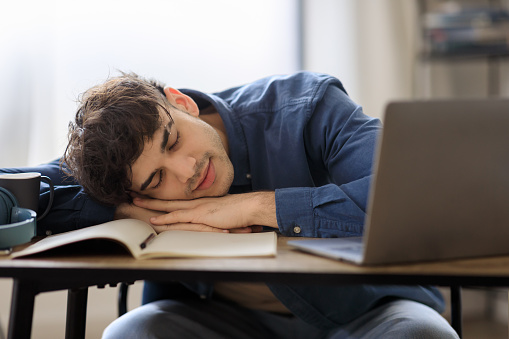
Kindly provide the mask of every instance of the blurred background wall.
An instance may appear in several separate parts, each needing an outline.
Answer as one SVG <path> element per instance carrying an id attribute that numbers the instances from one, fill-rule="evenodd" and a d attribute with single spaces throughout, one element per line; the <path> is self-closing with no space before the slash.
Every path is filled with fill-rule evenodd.
<path id="1" fill-rule="evenodd" d="M 175 1 L 168 0 L 122 1 L 117 0 L 97 1 L 28 0 L 21 2 L 1 2 L 0 10 L 0 167 L 34 165 L 59 157 L 65 147 L 67 124 L 73 117 L 79 94 L 119 71 L 132 71 L 144 76 L 158 79 L 175 87 L 189 87 L 210 92 L 245 83 L 267 75 L 290 73 L 303 69 L 329 73 L 340 78 L 353 98 L 365 107 L 369 115 L 380 116 L 387 99 L 412 95 L 411 79 L 415 9 L 414 3 L 402 0 L 382 1 L 325 0 L 311 1 L 307 0 L 249 1 L 220 0 L 214 1 L 201 0 Z"/>

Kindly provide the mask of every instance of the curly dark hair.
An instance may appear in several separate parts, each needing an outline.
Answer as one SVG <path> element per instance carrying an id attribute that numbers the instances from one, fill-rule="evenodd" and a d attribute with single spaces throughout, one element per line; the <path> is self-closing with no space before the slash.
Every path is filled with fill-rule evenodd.
<path id="1" fill-rule="evenodd" d="M 151 140 L 156 130 L 160 127 L 162 122 L 159 111 L 170 105 L 165 97 L 162 85 L 153 80 L 147 80 L 133 73 L 123 73 L 119 76 L 111 78 L 102 84 L 93 87 L 84 93 L 81 97 L 75 120 L 69 124 L 68 143 L 62 160 L 63 170 L 76 179 L 88 195 L 105 204 L 112 205 L 117 205 L 124 202 L 132 202 L 127 190 L 132 184 L 132 165 L 142 152 L 146 141 Z"/>

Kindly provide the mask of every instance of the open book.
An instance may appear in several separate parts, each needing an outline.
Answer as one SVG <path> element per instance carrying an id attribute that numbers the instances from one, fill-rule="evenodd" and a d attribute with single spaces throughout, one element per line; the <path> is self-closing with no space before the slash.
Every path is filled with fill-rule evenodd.
<path id="1" fill-rule="evenodd" d="M 117 242 L 124 246 L 136 259 L 143 259 L 169 257 L 236 257 L 259 256 L 275 256 L 277 249 L 277 236 L 275 232 L 248 233 L 225 233 L 178 231 L 167 231 L 157 234 L 150 225 L 142 221 L 134 219 L 121 219 L 98 225 L 54 235 L 49 236 L 22 250 L 13 253 L 11 257 L 16 258 L 43 252 L 71 244 L 96 239 L 103 239 Z"/>

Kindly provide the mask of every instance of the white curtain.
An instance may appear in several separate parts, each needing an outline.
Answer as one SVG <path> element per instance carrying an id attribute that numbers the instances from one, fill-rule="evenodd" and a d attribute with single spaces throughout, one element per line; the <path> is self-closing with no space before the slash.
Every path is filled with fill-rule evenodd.
<path id="1" fill-rule="evenodd" d="M 297 2 L 293 0 L 269 0 L 247 1 L 225 0 L 191 0 L 183 1 L 161 0 L 128 1 L 110 0 L 68 1 L 50 0 L 27 0 L 2 3 L 0 10 L 0 167 L 34 165 L 59 157 L 65 147 L 68 122 L 74 117 L 77 96 L 88 88 L 115 74 L 117 70 L 132 71 L 144 76 L 158 79 L 175 87 L 187 87 L 210 92 L 245 83 L 267 75 L 293 72 L 298 69 Z"/>

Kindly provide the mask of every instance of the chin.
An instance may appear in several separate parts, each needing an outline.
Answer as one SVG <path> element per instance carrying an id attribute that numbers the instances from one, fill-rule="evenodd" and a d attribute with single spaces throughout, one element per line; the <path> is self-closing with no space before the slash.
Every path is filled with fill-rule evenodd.
<path id="1" fill-rule="evenodd" d="M 203 198 L 204 197 L 220 197 L 225 195 L 228 193 L 228 189 L 226 189 L 219 187 L 212 187 L 212 189 L 207 192 L 204 192 Z"/>
<path id="2" fill-rule="evenodd" d="M 205 193 L 206 196 L 213 197 L 219 197 L 228 194 L 232 181 L 233 180 L 229 180 L 227 177 L 225 181 L 223 177 L 223 180 L 220 180 L 216 181 L 210 189 L 210 191 Z"/>

